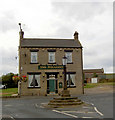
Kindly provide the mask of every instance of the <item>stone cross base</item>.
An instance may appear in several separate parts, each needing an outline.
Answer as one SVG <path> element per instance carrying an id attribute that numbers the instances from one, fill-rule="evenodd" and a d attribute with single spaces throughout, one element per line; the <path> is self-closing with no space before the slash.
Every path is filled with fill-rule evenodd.
<path id="1" fill-rule="evenodd" d="M 61 94 L 61 97 L 70 97 L 70 91 L 68 90 L 63 90 Z"/>

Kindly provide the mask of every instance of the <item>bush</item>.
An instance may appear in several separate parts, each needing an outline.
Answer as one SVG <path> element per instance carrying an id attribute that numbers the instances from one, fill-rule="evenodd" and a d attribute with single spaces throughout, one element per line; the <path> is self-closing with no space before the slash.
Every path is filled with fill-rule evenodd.
<path id="1" fill-rule="evenodd" d="M 111 82 L 115 82 L 114 79 L 101 79 L 100 78 L 99 83 Z"/>
<path id="2" fill-rule="evenodd" d="M 18 84 L 13 81 L 12 78 L 14 75 L 14 73 L 9 73 L 7 74 L 2 76 L 2 83 L 4 86 L 5 84 L 7 88 L 13 88 L 18 87 Z"/>

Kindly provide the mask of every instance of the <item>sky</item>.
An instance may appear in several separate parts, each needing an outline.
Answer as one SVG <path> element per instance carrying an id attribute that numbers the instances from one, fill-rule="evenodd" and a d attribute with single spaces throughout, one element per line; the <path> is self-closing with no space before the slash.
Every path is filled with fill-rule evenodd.
<path id="1" fill-rule="evenodd" d="M 21 23 L 25 38 L 72 38 L 75 31 L 79 32 L 79 40 L 83 47 L 83 69 L 99 69 L 104 68 L 104 73 L 113 73 L 113 1 L 111 0 L 55 0 L 5 0 L 1 0 L 0 15 L 0 57 L 1 55 L 0 64 L 0 76 L 6 74 L 10 72 L 17 73 L 18 71 L 18 56 L 19 34 L 19 27 L 18 23 Z"/>

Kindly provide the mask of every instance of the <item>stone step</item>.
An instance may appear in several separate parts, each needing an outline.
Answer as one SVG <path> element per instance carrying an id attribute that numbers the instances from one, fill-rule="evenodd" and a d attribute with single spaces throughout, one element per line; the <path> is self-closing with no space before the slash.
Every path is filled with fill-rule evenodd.
<path id="1" fill-rule="evenodd" d="M 58 94 L 47 94 L 47 96 L 58 96 Z"/>
<path id="2" fill-rule="evenodd" d="M 78 99 L 78 97 L 57 97 L 52 99 L 56 100 L 69 100 Z"/>
<path id="3" fill-rule="evenodd" d="M 74 100 L 70 99 L 72 100 L 50 100 L 50 102 L 55 103 L 53 102 L 57 103 L 61 103 L 60 102 L 62 103 L 65 102 L 63 103 L 68 102 L 81 102 L 81 100 L 77 99 L 72 99 Z"/>
<path id="4" fill-rule="evenodd" d="M 83 103 L 84 102 L 71 102 L 69 103 L 48 103 L 48 105 L 58 106 L 62 106 L 75 105 L 79 105 Z"/>

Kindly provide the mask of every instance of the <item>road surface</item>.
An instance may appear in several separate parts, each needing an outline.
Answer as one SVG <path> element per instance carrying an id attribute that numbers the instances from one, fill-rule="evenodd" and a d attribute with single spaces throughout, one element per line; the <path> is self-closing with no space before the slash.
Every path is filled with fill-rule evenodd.
<path id="1" fill-rule="evenodd" d="M 37 96 L 32 96 L 17 98 L 3 99 L 2 102 L 2 117 L 5 118 L 9 118 L 13 120 L 14 120 L 17 118 L 76 118 L 113 118 L 113 99 L 115 96 L 114 94 L 114 97 L 112 92 L 97 93 L 95 94 L 89 92 L 89 93 L 83 95 L 79 95 L 78 98 L 85 102 L 86 104 L 79 106 L 75 107 L 61 108 L 45 108 L 44 105 L 45 104 L 55 96 L 41 96 L 43 97 Z"/>

